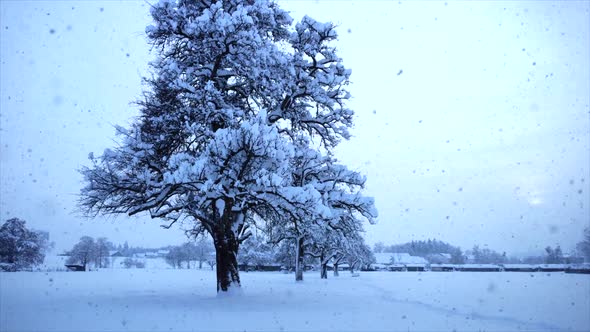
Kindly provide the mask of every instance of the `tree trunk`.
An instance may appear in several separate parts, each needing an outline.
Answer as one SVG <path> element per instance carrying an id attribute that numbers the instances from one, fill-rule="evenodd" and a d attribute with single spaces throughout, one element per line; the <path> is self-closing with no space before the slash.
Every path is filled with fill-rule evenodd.
<path id="1" fill-rule="evenodd" d="M 327 262 L 324 258 L 324 253 L 321 253 L 319 258 L 321 266 L 320 271 L 320 275 L 321 279 L 327 279 L 327 266 L 328 260 Z"/>
<path id="2" fill-rule="evenodd" d="M 338 267 L 338 263 L 335 263 L 333 267 L 334 271 L 334 277 L 338 277 L 339 275 Z"/>
<path id="3" fill-rule="evenodd" d="M 216 264 L 217 292 L 237 291 L 241 289 L 239 274 L 239 268 L 237 258 L 239 246 L 239 234 L 242 229 L 244 221 L 244 213 L 240 212 L 232 211 L 233 203 L 231 199 L 218 199 L 213 203 L 214 217 L 214 223 L 210 225 L 209 232 L 213 239 L 216 255 Z"/>
<path id="4" fill-rule="evenodd" d="M 304 239 L 303 237 L 299 237 L 296 241 L 296 262 L 295 271 L 296 281 L 303 281 L 304 259 L 304 249 L 303 245 Z"/>
<path id="5" fill-rule="evenodd" d="M 244 213 L 232 211 L 232 205 L 230 201 L 226 202 L 217 200 L 215 206 L 219 212 L 218 218 L 218 223 L 212 228 L 211 233 L 213 239 L 216 252 L 217 291 L 218 292 L 227 292 L 231 288 L 239 291 L 240 287 L 239 269 L 237 259 L 239 244 L 238 231 L 241 227 L 244 220 Z"/>
<path id="6" fill-rule="evenodd" d="M 327 263 L 322 263 L 321 266 L 321 279 L 327 279 Z"/>
<path id="7" fill-rule="evenodd" d="M 237 258 L 238 246 L 238 242 L 232 230 L 226 228 L 226 231 L 220 230 L 214 232 L 214 241 L 216 252 L 217 289 L 218 292 L 227 292 L 230 287 L 240 287 L 240 282 Z"/>

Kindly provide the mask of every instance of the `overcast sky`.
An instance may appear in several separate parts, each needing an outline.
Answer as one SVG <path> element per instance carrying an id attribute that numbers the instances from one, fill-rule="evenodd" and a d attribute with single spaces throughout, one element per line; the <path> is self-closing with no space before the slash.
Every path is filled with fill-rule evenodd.
<path id="1" fill-rule="evenodd" d="M 510 253 L 538 252 L 546 246 L 559 244 L 569 252 L 590 222 L 590 25 L 589 2 L 509 1 L 462 2 L 332 1 L 278 1 L 297 20 L 306 14 L 319 20 L 336 22 L 340 36 L 336 44 L 345 65 L 353 70 L 350 107 L 357 113 L 353 139 L 338 146 L 337 155 L 344 163 L 368 176 L 367 194 L 374 196 L 380 215 L 378 225 L 365 225 L 367 242 L 398 243 L 417 239 L 438 238 L 469 250 L 475 243 Z M 142 92 L 141 77 L 148 73 L 147 63 L 154 58 L 147 45 L 144 30 L 150 22 L 149 7 L 145 2 L 119 1 L 1 1 L 0 192 L 1 222 L 11 217 L 24 218 L 31 227 L 49 231 L 58 251 L 69 249 L 81 235 L 106 236 L 116 243 L 128 240 L 130 245 L 157 246 L 182 243 L 185 239 L 180 229 L 160 230 L 158 220 L 122 216 L 87 220 L 76 215 L 74 202 L 82 184 L 77 169 L 88 164 L 87 155 L 113 146 L 114 124 L 127 125 L 138 109 L 130 104 Z"/>

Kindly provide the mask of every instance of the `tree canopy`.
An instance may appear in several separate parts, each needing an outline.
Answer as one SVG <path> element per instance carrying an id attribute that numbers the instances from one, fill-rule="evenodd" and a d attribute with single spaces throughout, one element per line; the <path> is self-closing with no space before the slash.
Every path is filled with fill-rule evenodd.
<path id="1" fill-rule="evenodd" d="M 377 215 L 372 199 L 361 194 L 365 179 L 338 163 L 330 151 L 343 139 L 348 139 L 354 113 L 345 105 L 351 94 L 346 89 L 351 71 L 345 68 L 331 43 L 337 38 L 334 24 L 318 22 L 306 16 L 293 27 L 291 17 L 274 2 L 265 0 L 240 0 L 196 1 L 160 1 L 151 7 L 154 23 L 146 28 L 148 40 L 159 56 L 151 62 L 152 76 L 144 79 L 148 89 L 137 103 L 140 114 L 128 128 L 116 127 L 121 140 L 116 148 L 107 150 L 99 157 L 90 156 L 93 165 L 81 169 L 86 184 L 81 192 L 80 206 L 89 215 L 120 213 L 132 215 L 142 212 L 168 221 L 168 227 L 181 220 L 194 236 L 206 232 L 212 236 L 217 254 L 218 290 L 227 291 L 231 285 L 240 287 L 236 256 L 239 246 L 249 235 L 250 220 L 280 220 L 279 224 L 302 222 L 333 226 L 354 219 L 373 221 Z M 297 174 L 306 173 L 301 161 L 310 161 L 313 171 L 298 179 Z"/>

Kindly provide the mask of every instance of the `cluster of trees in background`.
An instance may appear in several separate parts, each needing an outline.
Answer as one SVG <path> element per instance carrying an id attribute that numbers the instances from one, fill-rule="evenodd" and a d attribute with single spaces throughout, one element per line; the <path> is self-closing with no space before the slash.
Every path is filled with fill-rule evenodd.
<path id="1" fill-rule="evenodd" d="M 95 267 L 100 268 L 108 267 L 110 262 L 109 257 L 109 251 L 114 248 L 113 244 L 105 237 L 100 237 L 95 240 L 95 239 L 89 236 L 82 236 L 79 241 L 67 254 L 69 257 L 66 262 L 68 264 L 79 264 L 83 266 L 85 271 L 89 263 L 93 263 Z"/>
<path id="2" fill-rule="evenodd" d="M 494 264 L 515 263 L 519 262 L 515 259 L 509 258 L 505 252 L 500 253 L 494 250 L 487 248 L 480 248 L 477 244 L 470 250 L 466 251 L 466 253 L 473 263 L 482 264 Z"/>
<path id="3" fill-rule="evenodd" d="M 295 271 L 297 262 L 295 241 L 282 241 L 277 244 L 269 242 L 267 237 L 263 232 L 255 236 L 250 236 L 242 243 L 238 257 L 239 268 L 243 270 L 263 270 L 272 267 Z M 167 263 L 175 268 L 202 268 L 204 263 L 212 269 L 216 263 L 215 250 L 212 240 L 205 236 L 200 236 L 195 241 L 186 243 L 179 246 L 169 247 L 169 251 L 165 258 Z M 332 263 L 335 275 L 338 276 L 338 265 L 344 263 L 349 264 L 351 272 L 375 261 L 369 246 L 364 245 L 362 250 L 354 252 L 347 252 L 335 246 L 332 252 L 325 249 L 325 254 L 331 258 L 322 260 L 312 254 L 306 254 L 303 259 L 303 267 L 320 266 L 322 277 L 326 278 L 327 264 Z"/>
<path id="4" fill-rule="evenodd" d="M 169 247 L 169 251 L 165 257 L 166 262 L 175 268 L 191 268 L 191 262 L 194 269 L 198 266 L 200 270 L 205 262 L 212 270 L 216 263 L 215 250 L 212 242 L 209 237 L 200 236 L 193 242 L 188 242 L 178 246 Z"/>
<path id="5" fill-rule="evenodd" d="M 159 251 L 160 250 L 168 249 L 170 247 L 152 248 L 148 248 L 140 246 L 130 246 L 126 240 L 123 244 L 118 244 L 113 247 L 111 247 L 111 250 L 115 250 L 121 254 L 121 256 L 127 257 L 131 257 L 137 254 L 150 253 L 154 253 Z"/>
<path id="6" fill-rule="evenodd" d="M 265 237 L 250 237 L 244 244 L 239 256 L 239 261 L 245 268 L 252 267 L 257 267 L 267 265 L 279 265 L 287 270 L 296 272 L 296 278 L 306 267 L 317 266 L 320 268 L 320 277 L 327 278 L 328 265 L 331 263 L 335 276 L 338 276 L 339 265 L 347 263 L 351 273 L 375 261 L 374 255 L 368 246 L 364 242 L 361 237 L 358 242 L 348 241 L 336 241 L 333 243 L 327 241 L 319 245 L 311 241 L 303 241 L 302 245 L 298 248 L 296 240 L 291 241 L 285 240 L 275 244 L 265 241 Z M 301 249 L 303 254 L 299 257 L 297 256 Z M 298 259 L 300 266 L 298 271 Z"/>
<path id="7" fill-rule="evenodd" d="M 132 257 L 137 254 L 144 254 L 150 252 L 157 252 L 164 248 L 154 248 L 130 247 L 126 241 L 123 245 L 119 244 L 115 245 L 105 237 L 99 237 L 96 239 L 90 236 L 82 236 L 78 242 L 74 245 L 72 249 L 63 254 L 67 257 L 66 264 L 78 265 L 82 266 L 85 271 L 91 266 L 95 268 L 104 268 L 111 267 L 114 261 L 111 255 L 113 251 L 117 253 L 117 257 L 125 257 L 120 263 L 123 267 L 128 268 L 134 267 L 137 268 L 145 268 L 145 262 L 138 258 Z"/>

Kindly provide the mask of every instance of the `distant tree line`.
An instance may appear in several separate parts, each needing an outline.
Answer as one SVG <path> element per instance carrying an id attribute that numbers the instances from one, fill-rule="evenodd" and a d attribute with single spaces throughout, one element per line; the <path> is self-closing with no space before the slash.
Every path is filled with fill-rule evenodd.
<path id="1" fill-rule="evenodd" d="M 150 252 L 154 253 L 160 250 L 168 250 L 173 246 L 167 246 L 159 248 L 149 248 L 138 246 L 130 246 L 126 240 L 123 244 L 118 244 L 111 249 L 118 252 L 124 257 L 132 257 L 137 254 L 149 253 Z"/>
<path id="2" fill-rule="evenodd" d="M 446 253 L 451 255 L 449 263 L 456 264 L 470 263 L 485 264 L 509 264 L 514 263 L 537 264 L 569 264 L 582 263 L 583 261 L 590 262 L 590 226 L 584 229 L 582 242 L 577 243 L 575 251 L 570 255 L 565 255 L 559 245 L 553 247 L 547 246 L 543 255 L 520 258 L 508 256 L 505 252 L 500 252 L 487 248 L 482 248 L 477 244 L 471 249 L 463 252 L 460 247 L 435 239 L 430 239 L 422 241 L 413 241 L 401 244 L 386 245 L 381 242 L 377 242 L 374 246 L 373 251 L 377 253 L 408 253 L 413 256 L 425 257 L 431 263 L 438 263 L 438 254 Z"/>
<path id="3" fill-rule="evenodd" d="M 501 264 L 508 263 L 508 258 L 506 252 L 500 253 L 491 249 L 487 248 L 481 248 L 477 245 L 475 245 L 472 250 L 466 252 L 472 263 L 483 264 Z"/>
<path id="4" fill-rule="evenodd" d="M 396 244 L 387 246 L 380 242 L 376 243 L 374 247 L 374 252 L 393 253 L 408 253 L 413 256 L 419 256 L 423 257 L 430 254 L 445 253 L 449 253 L 453 251 L 460 250 L 460 248 L 453 246 L 448 243 L 434 239 L 429 239 L 422 241 L 413 241 L 401 244 Z"/>

